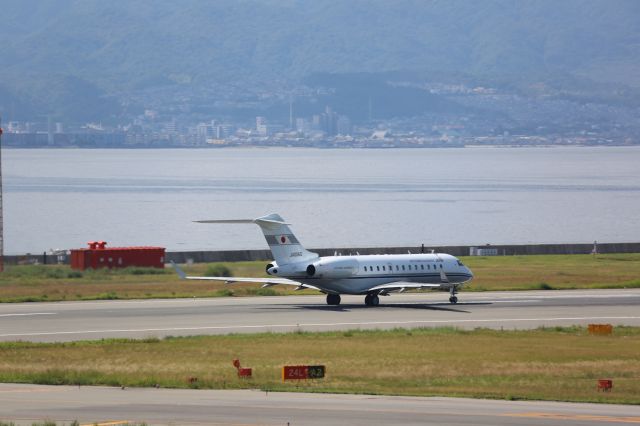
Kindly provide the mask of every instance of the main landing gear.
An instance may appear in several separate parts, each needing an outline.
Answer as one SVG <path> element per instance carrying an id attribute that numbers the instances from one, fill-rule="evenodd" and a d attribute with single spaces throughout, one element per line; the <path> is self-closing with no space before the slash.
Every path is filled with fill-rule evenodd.
<path id="1" fill-rule="evenodd" d="M 365 305 L 368 306 L 378 306 L 379 304 L 379 296 L 375 293 L 370 293 L 366 295 L 365 300 Z"/>
<path id="2" fill-rule="evenodd" d="M 458 302 L 458 298 L 456 297 L 457 291 L 457 287 L 455 286 L 451 286 L 450 289 L 450 296 L 449 300 L 451 304 L 455 304 Z"/>
<path id="3" fill-rule="evenodd" d="M 329 293 L 331 294 L 327 294 L 326 301 L 328 305 L 339 305 L 341 301 L 341 298 L 339 294 L 333 294 Z"/>

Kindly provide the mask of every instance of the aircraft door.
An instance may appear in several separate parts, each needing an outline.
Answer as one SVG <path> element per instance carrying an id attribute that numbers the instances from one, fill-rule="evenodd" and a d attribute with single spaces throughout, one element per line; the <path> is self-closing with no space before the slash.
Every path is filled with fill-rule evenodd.
<path id="1" fill-rule="evenodd" d="M 390 275 L 394 274 L 394 272 L 393 265 L 390 263 L 387 264 L 388 274 L 390 274 Z"/>

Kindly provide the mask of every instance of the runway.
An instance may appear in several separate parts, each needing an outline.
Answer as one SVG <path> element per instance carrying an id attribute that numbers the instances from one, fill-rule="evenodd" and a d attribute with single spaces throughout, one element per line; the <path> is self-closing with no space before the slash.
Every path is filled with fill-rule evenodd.
<path id="1" fill-rule="evenodd" d="M 158 425 L 178 424 L 183 425 L 219 424 L 232 425 L 325 425 L 330 424 L 377 425 L 582 425 L 640 424 L 640 407 L 599 404 L 580 404 L 548 402 L 481 400 L 458 398 L 436 398 L 319 394 L 279 393 L 245 390 L 224 391 L 218 390 L 128 389 L 100 387 L 48 386 L 9 384 L 0 384 L 0 420 L 29 425 L 36 421 L 51 420 L 68 424 L 77 419 L 80 424 L 115 425 L 130 422 Z"/>
<path id="2" fill-rule="evenodd" d="M 447 293 L 399 294 L 381 298 L 381 305 L 377 307 L 365 307 L 361 296 L 344 296 L 341 306 L 326 306 L 323 296 L 303 296 L 146 300 L 4 304 L 0 305 L 0 340 L 7 341 L 21 340 L 49 342 L 119 337 L 132 338 L 212 334 L 360 329 L 450 326 L 468 329 L 479 327 L 511 329 L 528 329 L 543 326 L 562 326 L 578 324 L 599 323 L 640 326 L 640 289 L 620 290 L 590 290 L 460 293 L 458 305 L 449 305 Z"/>

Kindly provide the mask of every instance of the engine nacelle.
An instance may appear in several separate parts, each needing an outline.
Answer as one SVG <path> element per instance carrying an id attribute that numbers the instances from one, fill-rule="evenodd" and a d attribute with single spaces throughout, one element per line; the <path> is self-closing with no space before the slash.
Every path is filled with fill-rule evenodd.
<path id="1" fill-rule="evenodd" d="M 346 278 L 355 274 L 358 269 L 358 264 L 356 260 L 352 259 L 337 259 L 325 259 L 307 266 L 306 271 L 307 276 L 311 277 L 326 278 Z"/>
<path id="2" fill-rule="evenodd" d="M 304 276 L 307 264 L 305 263 L 288 264 L 282 265 L 278 265 L 275 261 L 267 266 L 267 274 L 276 276 L 287 277 L 295 277 Z"/>
<path id="3" fill-rule="evenodd" d="M 266 265 L 265 269 L 267 274 L 270 275 L 276 275 L 278 272 L 278 266 L 276 262 L 274 261 L 275 262 Z"/>

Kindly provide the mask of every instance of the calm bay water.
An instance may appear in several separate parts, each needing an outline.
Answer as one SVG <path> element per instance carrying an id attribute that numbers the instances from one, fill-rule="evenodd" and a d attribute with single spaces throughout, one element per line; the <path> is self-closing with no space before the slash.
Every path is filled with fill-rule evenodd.
<path id="1" fill-rule="evenodd" d="M 302 244 L 310 247 L 403 246 L 505 243 L 606 242 L 640 241 L 640 147 L 617 148 L 588 148 L 360 150 L 272 149 L 176 150 L 4 150 L 3 155 L 5 194 L 5 252 L 11 254 L 84 246 L 88 240 L 106 240 L 111 245 L 160 245 L 172 250 L 207 250 L 267 248 L 258 227 L 250 225 L 207 225 L 191 223 L 198 219 L 254 218 L 274 211 L 289 221 Z"/>

